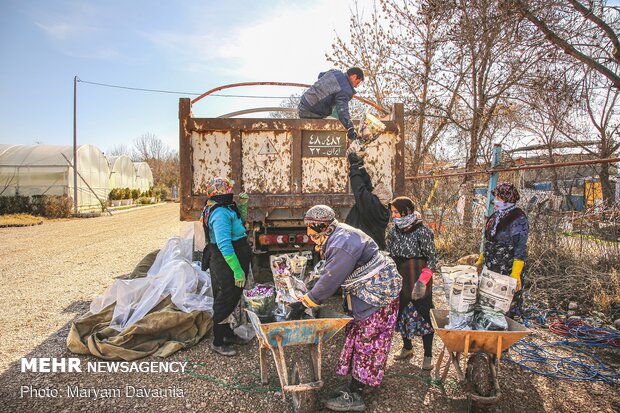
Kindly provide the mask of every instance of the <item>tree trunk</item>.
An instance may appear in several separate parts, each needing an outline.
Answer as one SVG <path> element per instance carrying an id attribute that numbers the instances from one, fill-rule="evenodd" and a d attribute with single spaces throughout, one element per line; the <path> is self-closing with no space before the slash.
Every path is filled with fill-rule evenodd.
<path id="1" fill-rule="evenodd" d="M 599 175 L 601 184 L 603 200 L 604 204 L 607 206 L 613 205 L 615 198 L 615 185 L 611 182 L 610 177 L 610 164 L 608 163 L 601 164 Z"/>

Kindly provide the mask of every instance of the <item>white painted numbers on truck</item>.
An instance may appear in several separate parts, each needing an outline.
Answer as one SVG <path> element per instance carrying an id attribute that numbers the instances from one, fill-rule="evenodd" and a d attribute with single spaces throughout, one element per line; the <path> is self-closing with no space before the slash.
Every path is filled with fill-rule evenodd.
<path id="1" fill-rule="evenodd" d="M 346 152 L 346 136 L 344 132 L 326 131 L 302 131 L 302 153 L 304 157 L 344 157 Z"/>

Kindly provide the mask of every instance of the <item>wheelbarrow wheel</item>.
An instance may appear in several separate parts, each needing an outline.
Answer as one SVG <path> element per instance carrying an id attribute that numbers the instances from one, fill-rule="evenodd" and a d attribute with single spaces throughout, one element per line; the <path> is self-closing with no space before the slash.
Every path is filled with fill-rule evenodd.
<path id="1" fill-rule="evenodd" d="M 316 380 L 314 371 L 314 367 L 311 358 L 309 349 L 304 349 L 300 354 L 298 353 L 293 364 L 290 376 L 289 384 L 293 385 L 312 382 Z M 296 413 L 308 413 L 316 411 L 315 405 L 316 407 L 317 393 L 313 390 L 297 392 L 290 392 L 293 411 Z"/>
<path id="2" fill-rule="evenodd" d="M 490 365 L 493 361 L 489 355 L 485 353 L 473 353 L 467 362 L 466 377 L 468 384 L 470 390 L 479 396 L 486 397 L 493 397 L 495 389 Z M 469 398 L 469 411 L 473 413 L 485 413 L 490 411 L 494 404 L 484 403 Z"/>

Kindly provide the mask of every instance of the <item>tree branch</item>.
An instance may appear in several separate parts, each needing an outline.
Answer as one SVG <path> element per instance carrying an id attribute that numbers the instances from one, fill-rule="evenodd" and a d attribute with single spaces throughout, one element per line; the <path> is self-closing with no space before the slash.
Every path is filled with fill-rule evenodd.
<path id="1" fill-rule="evenodd" d="M 592 58 L 580 52 L 550 29 L 544 22 L 532 14 L 525 6 L 521 0 L 516 0 L 515 3 L 520 13 L 540 30 L 550 42 L 562 49 L 564 52 L 580 61 L 609 79 L 612 83 L 614 87 L 620 89 L 620 77 L 612 71 Z"/>
<path id="2" fill-rule="evenodd" d="M 573 7 L 575 9 L 584 16 L 584 18 L 591 21 L 604 31 L 607 36 L 613 44 L 613 48 L 612 53 L 613 58 L 620 62 L 620 42 L 617 36 L 611 27 L 604 21 L 600 17 L 596 15 L 589 9 L 582 5 L 579 1 L 575 0 L 567 0 Z"/>

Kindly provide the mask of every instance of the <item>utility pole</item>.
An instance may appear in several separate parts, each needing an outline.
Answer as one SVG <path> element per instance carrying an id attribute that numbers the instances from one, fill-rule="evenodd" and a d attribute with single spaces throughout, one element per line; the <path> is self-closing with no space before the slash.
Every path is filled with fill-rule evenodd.
<path id="1" fill-rule="evenodd" d="M 77 84 L 78 78 L 77 74 L 74 78 L 73 110 L 73 158 L 74 180 L 74 214 L 78 214 L 78 175 L 77 170 L 78 166 L 77 153 L 77 137 L 76 118 L 77 96 Z"/>
<path id="2" fill-rule="evenodd" d="M 484 221 L 483 219 L 482 240 L 480 246 L 480 252 L 483 252 L 484 241 L 485 235 L 485 229 L 486 219 L 491 216 L 494 211 L 494 206 L 493 202 L 494 197 L 492 192 L 497 185 L 499 175 L 500 174 L 496 171 L 491 174 L 488 185 Z M 496 169 L 499 165 L 501 161 L 501 154 L 502 152 L 501 145 L 495 143 L 493 150 L 491 164 L 491 169 Z"/>

